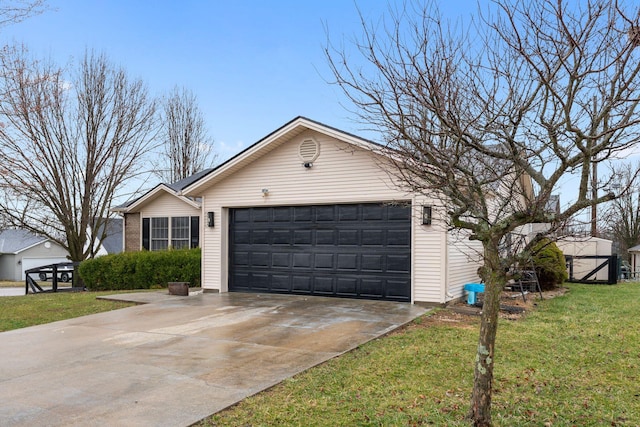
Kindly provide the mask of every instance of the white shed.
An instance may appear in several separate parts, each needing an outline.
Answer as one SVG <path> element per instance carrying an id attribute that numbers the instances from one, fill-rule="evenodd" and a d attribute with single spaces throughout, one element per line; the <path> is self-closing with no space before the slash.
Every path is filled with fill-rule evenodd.
<path id="1" fill-rule="evenodd" d="M 573 277 L 579 278 L 584 276 L 599 266 L 604 261 L 604 257 L 612 256 L 612 241 L 606 239 L 595 237 L 582 237 L 567 236 L 559 238 L 556 243 L 565 256 L 575 256 L 573 263 Z M 606 281 L 608 278 L 608 269 L 604 268 L 599 271 L 592 279 Z M 579 258 L 587 256 L 591 258 Z"/>

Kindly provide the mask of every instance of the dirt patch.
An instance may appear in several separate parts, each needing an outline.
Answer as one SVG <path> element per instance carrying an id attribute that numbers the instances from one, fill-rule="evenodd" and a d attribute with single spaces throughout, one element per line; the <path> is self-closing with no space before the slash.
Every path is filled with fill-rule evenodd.
<path id="1" fill-rule="evenodd" d="M 478 294 L 478 304 L 472 306 L 467 304 L 466 300 L 453 303 L 431 315 L 423 317 L 420 324 L 414 324 L 411 326 L 420 327 L 425 327 L 441 325 L 446 325 L 464 328 L 475 328 L 480 322 L 480 316 L 482 312 L 482 294 Z M 520 292 L 505 292 L 501 296 L 501 305 L 500 318 L 517 321 L 529 312 L 535 310 L 540 300 L 540 294 L 526 293 L 524 300 Z M 556 289 L 542 292 L 543 299 L 547 300 L 564 294 L 569 290 L 566 288 L 558 288 Z"/>

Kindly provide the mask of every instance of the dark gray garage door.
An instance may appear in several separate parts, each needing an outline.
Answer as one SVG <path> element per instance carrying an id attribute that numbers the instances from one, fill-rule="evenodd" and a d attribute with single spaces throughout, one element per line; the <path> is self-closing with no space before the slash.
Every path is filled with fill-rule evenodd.
<path id="1" fill-rule="evenodd" d="M 355 204 L 351 205 L 327 205 L 230 209 L 230 262 L 229 291 L 272 292 L 389 300 L 410 302 L 411 233 L 410 207 L 386 204 Z"/>

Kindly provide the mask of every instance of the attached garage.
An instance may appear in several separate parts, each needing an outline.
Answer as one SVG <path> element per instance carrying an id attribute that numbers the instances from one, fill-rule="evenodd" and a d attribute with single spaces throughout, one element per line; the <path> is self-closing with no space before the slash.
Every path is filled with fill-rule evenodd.
<path id="1" fill-rule="evenodd" d="M 229 243 L 229 291 L 271 292 L 404 301 L 411 301 L 411 210 L 409 204 L 387 203 L 351 204 L 239 208 L 230 210 Z"/>
<path id="2" fill-rule="evenodd" d="M 181 190 L 180 196 L 202 200 L 202 284 L 204 292 L 268 292 L 441 304 L 464 295 L 463 284 L 477 281 L 478 257 L 477 243 L 464 235 L 450 233 L 442 216 L 446 209 L 428 195 L 416 193 L 402 184 L 389 166 L 390 153 L 375 143 L 299 116 Z"/>

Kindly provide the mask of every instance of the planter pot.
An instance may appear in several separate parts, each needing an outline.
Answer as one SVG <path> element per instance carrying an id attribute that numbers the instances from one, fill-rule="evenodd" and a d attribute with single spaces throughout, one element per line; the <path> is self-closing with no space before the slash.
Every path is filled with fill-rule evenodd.
<path id="1" fill-rule="evenodd" d="M 168 282 L 168 290 L 170 295 L 187 296 L 189 295 L 189 282 Z"/>

